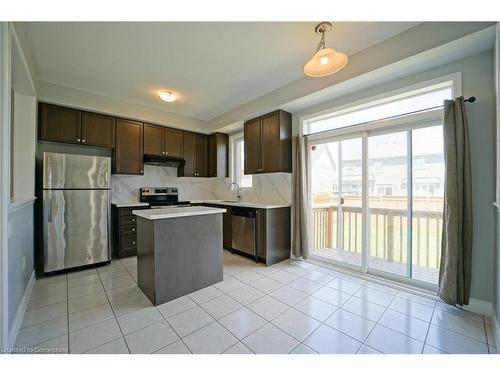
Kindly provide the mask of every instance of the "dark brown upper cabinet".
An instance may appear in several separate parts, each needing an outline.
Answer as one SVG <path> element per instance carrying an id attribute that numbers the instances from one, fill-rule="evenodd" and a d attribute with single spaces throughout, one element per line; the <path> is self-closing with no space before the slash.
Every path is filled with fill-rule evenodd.
<path id="1" fill-rule="evenodd" d="M 178 168 L 178 177 L 207 177 L 208 173 L 207 168 L 207 146 L 208 140 L 206 135 L 188 132 L 183 132 L 183 146 L 185 165 L 182 167 Z"/>
<path id="2" fill-rule="evenodd" d="M 67 143 L 80 144 L 81 142 L 81 111 L 69 108 L 61 107 L 44 103 L 40 103 L 39 110 L 39 136 L 41 140 Z"/>
<path id="3" fill-rule="evenodd" d="M 153 155 L 164 155 L 164 127 L 154 125 L 144 124 L 144 154 Z"/>
<path id="4" fill-rule="evenodd" d="M 116 119 L 116 143 L 113 155 L 113 174 L 135 174 L 140 175 L 144 174 L 143 159 L 143 124 L 139 122 L 122 119 Z"/>
<path id="5" fill-rule="evenodd" d="M 166 154 L 170 156 L 182 158 L 184 156 L 183 147 L 183 131 L 181 130 L 169 128 L 165 128 L 164 133 L 164 150 Z"/>
<path id="6" fill-rule="evenodd" d="M 208 136 L 208 177 L 229 177 L 228 156 L 228 135 L 223 133 L 214 133 Z"/>
<path id="7" fill-rule="evenodd" d="M 115 146 L 115 118 L 110 116 L 87 112 L 82 112 L 82 119 L 81 142 L 83 144 L 95 146 L 107 147 L 111 148 Z"/>
<path id="8" fill-rule="evenodd" d="M 182 158 L 183 156 L 183 131 L 156 125 L 144 124 L 144 154 L 164 156 L 170 156 Z"/>
<path id="9" fill-rule="evenodd" d="M 291 130 L 292 126 L 291 121 L 291 114 L 281 110 L 276 111 L 248 121 L 244 125 L 244 150 L 245 154 L 244 163 L 244 170 L 245 174 L 271 173 L 278 172 L 286 172 L 291 173 L 292 169 L 291 156 Z"/>
<path id="10" fill-rule="evenodd" d="M 115 144 L 115 117 L 68 108 L 53 105 L 44 103 L 40 103 L 39 112 L 39 139 L 49 141 L 113 148 Z"/>
<path id="11" fill-rule="evenodd" d="M 196 140 L 196 164 L 195 177 L 208 177 L 208 164 L 207 160 L 208 152 L 208 136 L 203 134 L 195 134 Z"/>

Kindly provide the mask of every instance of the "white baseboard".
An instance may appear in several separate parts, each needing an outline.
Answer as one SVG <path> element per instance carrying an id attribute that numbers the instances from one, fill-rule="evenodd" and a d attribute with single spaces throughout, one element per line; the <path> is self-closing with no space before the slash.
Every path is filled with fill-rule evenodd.
<path id="1" fill-rule="evenodd" d="M 492 313 L 491 318 L 493 324 L 493 328 L 495 337 L 496 345 L 497 348 L 500 348 L 500 317 L 496 315 L 500 315 L 500 311 L 496 312 L 494 308 Z"/>
<path id="2" fill-rule="evenodd" d="M 19 332 L 21 328 L 24 317 L 32 292 L 36 278 L 35 277 L 35 271 L 33 270 L 29 281 L 22 299 L 20 303 L 16 312 L 16 315 L 11 328 L 9 332 L 9 337 L 8 342 L 9 348 L 14 348 Z"/>
<path id="3" fill-rule="evenodd" d="M 469 303 L 469 305 L 463 306 L 463 309 L 469 311 L 486 316 L 492 318 L 493 316 L 493 306 L 492 302 L 485 301 L 480 299 L 470 298 Z"/>

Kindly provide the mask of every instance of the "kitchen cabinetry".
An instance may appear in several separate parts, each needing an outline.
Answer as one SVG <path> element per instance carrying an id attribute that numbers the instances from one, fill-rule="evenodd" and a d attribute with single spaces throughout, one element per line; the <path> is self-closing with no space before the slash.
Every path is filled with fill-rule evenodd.
<path id="1" fill-rule="evenodd" d="M 115 146 L 115 118 L 110 116 L 103 115 L 89 112 L 82 112 L 82 119 L 81 142 L 83 144 L 94 146 L 108 147 L 111 148 Z"/>
<path id="2" fill-rule="evenodd" d="M 170 156 L 182 158 L 183 156 L 183 140 L 182 131 L 161 126 L 156 125 L 144 124 L 144 154 L 162 156 Z"/>
<path id="3" fill-rule="evenodd" d="M 41 140 L 66 143 L 113 148 L 115 144 L 115 119 L 114 117 L 68 108 L 62 107 L 44 103 L 40 103 L 39 116 L 39 137 Z"/>
<path id="4" fill-rule="evenodd" d="M 282 208 L 264 209 L 257 209 L 256 222 L 256 233 L 257 239 L 256 256 L 256 260 L 264 262 L 268 266 L 290 258 L 291 240 L 291 207 L 280 207 Z"/>
<path id="5" fill-rule="evenodd" d="M 40 103 L 39 112 L 39 136 L 41 140 L 67 143 L 80 144 L 81 142 L 81 111 L 69 108 L 66 108 L 48 104 Z"/>
<path id="6" fill-rule="evenodd" d="M 228 154 L 228 135 L 223 133 L 213 133 L 208 138 L 208 177 L 229 177 Z"/>
<path id="7" fill-rule="evenodd" d="M 266 209 L 260 208 L 251 208 L 246 205 L 240 207 L 255 211 L 255 241 L 256 253 L 252 258 L 259 262 L 263 262 L 268 266 L 290 258 L 291 240 L 291 207 L 282 207 Z M 203 203 L 202 206 L 222 208 L 227 209 L 223 216 L 223 247 L 239 254 L 247 255 L 232 248 L 233 231 L 232 222 L 232 207 L 238 207 L 226 205 L 222 203 Z M 234 229 L 241 233 L 244 229 L 236 227 Z"/>
<path id="8" fill-rule="evenodd" d="M 122 119 L 116 119 L 116 143 L 112 159 L 113 165 L 113 174 L 136 174 L 140 175 L 144 174 L 143 159 L 143 124 L 139 122 Z"/>
<path id="9" fill-rule="evenodd" d="M 117 207 L 116 205 L 112 205 L 112 233 L 113 253 L 114 257 L 120 258 L 137 255 L 137 217 L 131 213 L 135 209 L 147 209 L 147 207 Z"/>
<path id="10" fill-rule="evenodd" d="M 188 132 L 183 132 L 183 141 L 185 166 L 178 168 L 178 177 L 207 177 L 207 135 Z"/>
<path id="11" fill-rule="evenodd" d="M 164 131 L 163 127 L 154 125 L 144 124 L 144 154 L 153 155 L 164 155 L 164 144 L 163 140 L 164 136 Z"/>
<path id="12" fill-rule="evenodd" d="M 245 174 L 271 173 L 278 172 L 286 172 L 291 173 L 291 152 L 292 148 L 291 143 L 291 114 L 281 110 L 276 111 L 248 121 L 244 125 L 244 147 L 245 153 L 244 168 Z"/>
<path id="13" fill-rule="evenodd" d="M 182 158 L 183 156 L 183 131 L 181 130 L 169 128 L 165 128 L 164 133 L 164 150 L 166 154 L 170 156 Z"/>
<path id="14" fill-rule="evenodd" d="M 39 140 L 80 145 L 104 147 L 113 149 L 112 164 L 112 174 L 144 174 L 144 155 L 161 156 L 167 156 L 177 158 L 175 165 L 181 164 L 184 158 L 185 166 L 178 167 L 178 177 L 228 177 L 228 135 L 223 133 L 216 133 L 209 135 L 185 131 L 153 124 L 145 124 L 141 122 L 45 103 L 39 103 L 38 119 L 39 135 Z"/>

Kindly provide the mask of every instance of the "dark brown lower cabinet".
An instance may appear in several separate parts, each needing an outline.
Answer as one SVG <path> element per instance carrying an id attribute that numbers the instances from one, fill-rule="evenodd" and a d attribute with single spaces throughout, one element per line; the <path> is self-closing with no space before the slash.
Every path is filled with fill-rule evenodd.
<path id="1" fill-rule="evenodd" d="M 264 209 L 256 209 L 256 249 L 255 260 L 264 263 L 269 266 L 290 258 L 291 248 L 291 207 L 280 207 L 282 208 Z M 202 206 L 222 208 L 227 209 L 223 216 L 223 248 L 233 251 L 232 246 L 232 223 L 231 206 L 221 204 L 203 203 Z"/>
<path id="2" fill-rule="evenodd" d="M 112 233 L 113 255 L 116 258 L 128 257 L 137 255 L 137 217 L 131 213 L 135 209 L 146 209 L 149 207 L 117 207 L 116 205 L 112 205 Z"/>
<path id="3" fill-rule="evenodd" d="M 291 207 L 281 207 L 283 208 L 263 209 L 257 209 L 256 228 L 257 226 L 257 252 L 256 256 L 257 260 L 263 262 L 268 266 L 290 258 L 291 250 Z"/>

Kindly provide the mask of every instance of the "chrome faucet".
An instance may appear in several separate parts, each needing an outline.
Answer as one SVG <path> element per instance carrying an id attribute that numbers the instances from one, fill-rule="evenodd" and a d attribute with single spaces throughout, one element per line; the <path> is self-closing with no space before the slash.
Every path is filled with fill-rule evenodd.
<path id="1" fill-rule="evenodd" d="M 234 199 L 234 193 L 233 195 L 233 199 L 239 201 L 241 198 L 240 192 L 240 188 L 239 184 L 235 182 L 231 182 L 229 186 L 229 187 L 231 191 L 233 185 L 237 186 L 236 187 L 235 192 L 236 190 L 236 199 Z"/>

